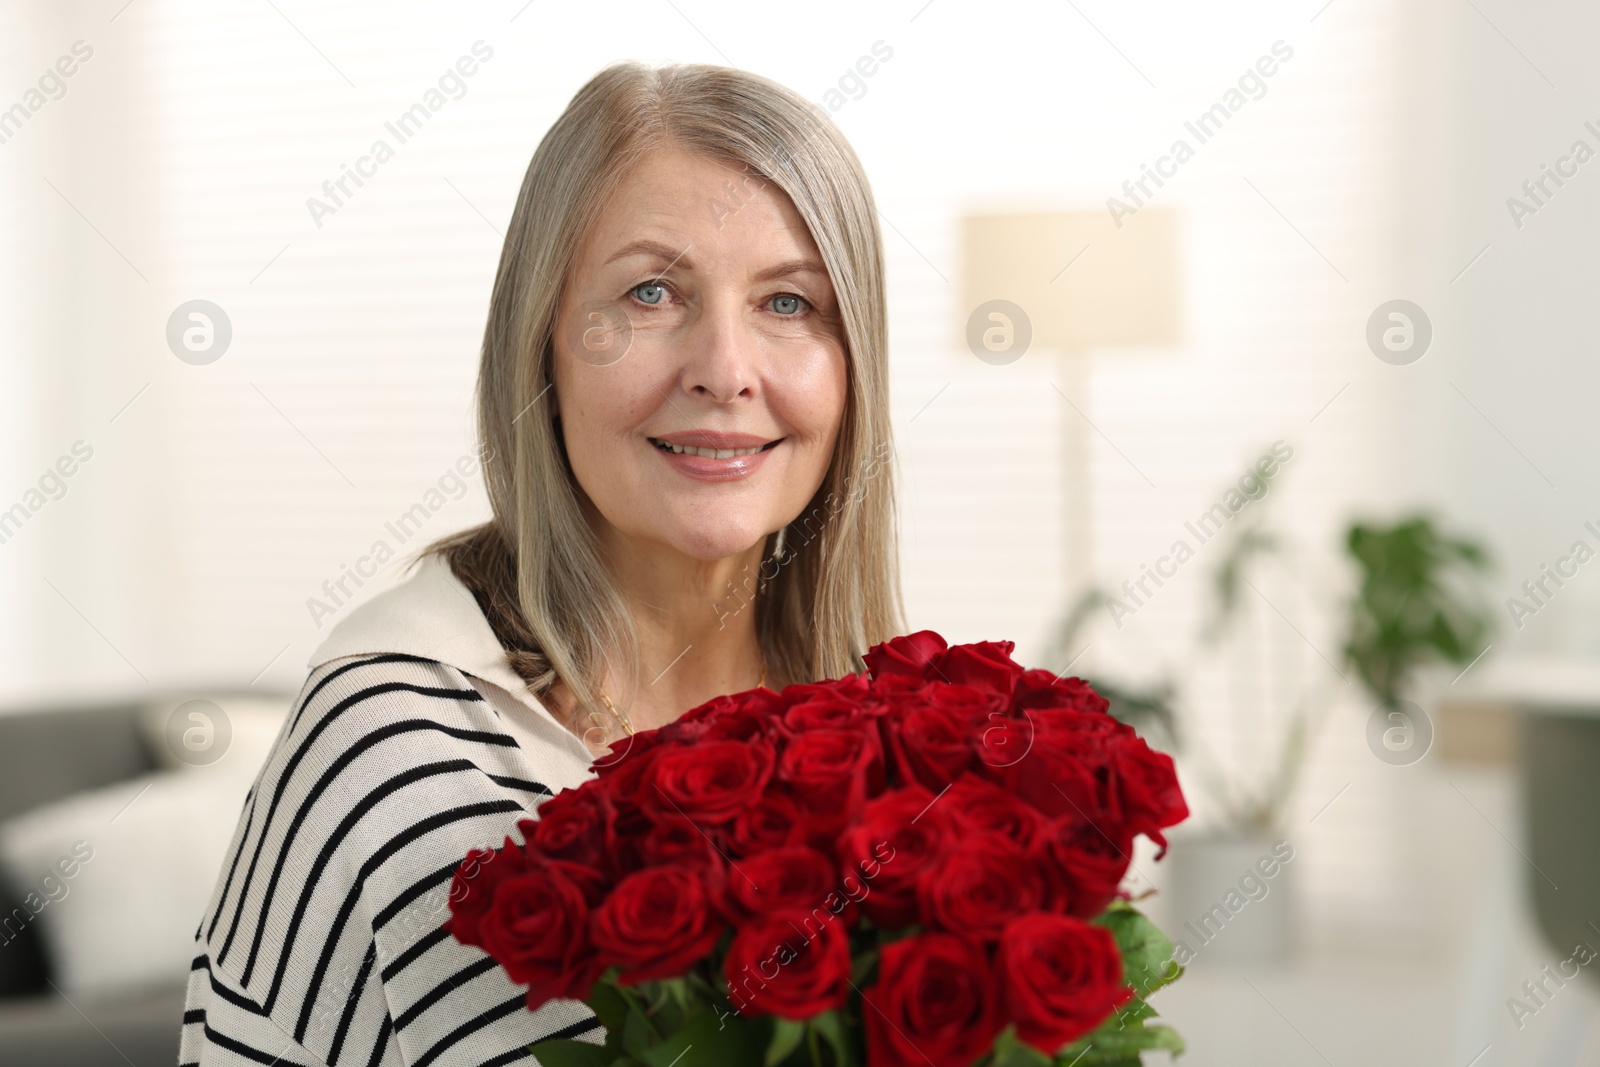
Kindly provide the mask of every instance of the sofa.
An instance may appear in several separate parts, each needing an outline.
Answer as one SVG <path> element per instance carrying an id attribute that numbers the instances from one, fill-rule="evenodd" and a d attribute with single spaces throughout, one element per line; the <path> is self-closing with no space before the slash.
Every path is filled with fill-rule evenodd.
<path id="1" fill-rule="evenodd" d="M 191 941 L 248 789 L 288 705 L 288 697 L 210 695 L 213 705 L 232 709 L 231 750 L 213 766 L 191 767 L 171 753 L 167 725 L 192 694 L 154 700 L 0 712 L 0 1065 L 7 1067 L 170 1067 L 177 1063 Z"/>

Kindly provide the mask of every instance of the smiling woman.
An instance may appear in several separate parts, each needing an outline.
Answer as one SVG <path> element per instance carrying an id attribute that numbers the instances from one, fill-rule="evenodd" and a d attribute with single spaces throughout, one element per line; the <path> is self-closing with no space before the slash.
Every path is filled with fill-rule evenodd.
<path id="1" fill-rule="evenodd" d="M 728 180 L 728 164 L 666 146 L 643 159 L 607 206 L 582 246 L 556 319 L 568 322 L 599 307 L 619 308 L 629 341 L 626 357 L 597 367 L 558 330 L 553 347 L 551 409 L 599 554 L 637 605 L 678 606 L 682 616 L 646 630 L 641 654 L 660 668 L 680 650 L 700 643 L 703 657 L 721 657 L 707 688 L 723 691 L 757 685 L 761 660 L 755 625 L 731 632 L 718 626 L 709 605 L 741 569 L 760 564 L 767 537 L 798 516 L 824 479 L 843 422 L 847 381 L 845 343 L 828 274 L 790 200 L 769 184 L 729 220 L 713 220 L 704 199 Z M 633 696 L 635 722 L 658 726 L 714 692 L 683 694 L 669 686 Z"/>
<path id="2" fill-rule="evenodd" d="M 533 1061 L 527 1046 L 552 1035 L 604 1041 L 599 1019 L 578 999 L 532 1005 L 484 951 L 447 935 L 442 906 L 461 856 L 510 838 L 546 798 L 595 776 L 595 757 L 626 758 L 626 738 L 731 691 L 820 680 L 864 669 L 861 653 L 903 630 L 895 549 L 881 244 L 870 191 L 856 156 L 822 111 L 776 83 L 741 71 L 702 65 L 654 69 L 631 63 L 606 68 L 577 94 L 534 153 L 510 224 L 490 304 L 477 388 L 480 453 L 493 519 L 427 546 L 412 577 L 345 613 L 310 660 L 311 673 L 252 790 L 196 938 L 181 1052 L 182 1063 L 492 1065 Z"/>
<path id="3" fill-rule="evenodd" d="M 478 597 L 519 672 L 569 726 L 582 720 L 593 747 L 614 739 L 618 704 L 641 726 L 658 725 L 717 694 L 767 680 L 802 681 L 855 671 L 861 650 L 901 629 L 890 470 L 875 459 L 889 442 L 881 244 L 870 189 L 853 151 L 820 109 L 775 83 L 724 68 L 615 66 L 596 77 L 551 130 L 530 165 L 502 256 L 480 370 L 479 435 L 509 462 L 485 468 L 495 520 L 435 546 Z M 852 479 L 858 483 L 821 538 L 797 547 L 784 529 Z M 725 626 L 717 610 L 734 580 L 749 572 L 774 575 L 741 625 Z M 744 189 L 737 212 L 726 210 L 727 189 Z"/>

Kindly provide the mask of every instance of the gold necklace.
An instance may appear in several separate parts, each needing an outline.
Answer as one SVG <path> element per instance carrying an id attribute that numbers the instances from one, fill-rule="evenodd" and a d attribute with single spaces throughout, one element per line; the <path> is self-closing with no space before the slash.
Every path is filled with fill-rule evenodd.
<path id="1" fill-rule="evenodd" d="M 619 722 L 630 737 L 635 732 L 627 713 L 617 708 L 603 690 L 598 690 L 600 697 L 612 714 Z M 761 669 L 756 688 L 764 686 L 767 676 L 767 669 L 763 653 L 761 661 Z"/>

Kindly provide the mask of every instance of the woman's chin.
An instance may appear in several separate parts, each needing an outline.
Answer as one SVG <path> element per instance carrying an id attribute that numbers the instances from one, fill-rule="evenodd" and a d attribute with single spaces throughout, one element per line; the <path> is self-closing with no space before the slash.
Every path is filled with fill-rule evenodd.
<path id="1" fill-rule="evenodd" d="M 667 539 L 667 543 L 684 555 L 703 562 L 711 562 L 742 555 L 760 543 L 764 535 L 754 523 L 747 529 L 740 525 L 731 523 L 715 525 L 707 524 L 680 531 Z"/>

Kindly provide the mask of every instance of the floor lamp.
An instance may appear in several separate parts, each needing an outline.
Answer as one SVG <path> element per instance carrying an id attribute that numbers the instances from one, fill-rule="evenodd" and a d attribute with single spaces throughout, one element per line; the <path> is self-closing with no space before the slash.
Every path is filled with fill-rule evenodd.
<path id="1" fill-rule="evenodd" d="M 1090 406 L 1090 358 L 1092 350 L 1110 346 L 1175 344 L 1180 340 L 1178 222 L 1176 211 L 1148 208 L 1114 221 L 1106 210 L 965 216 L 963 222 L 964 300 L 962 305 L 966 345 L 980 360 L 998 367 L 1036 351 L 1034 358 L 1054 358 L 1058 364 L 1052 379 L 1061 395 L 1064 491 L 1065 569 L 1070 605 L 1094 579 L 1089 451 L 1096 420 Z"/>

